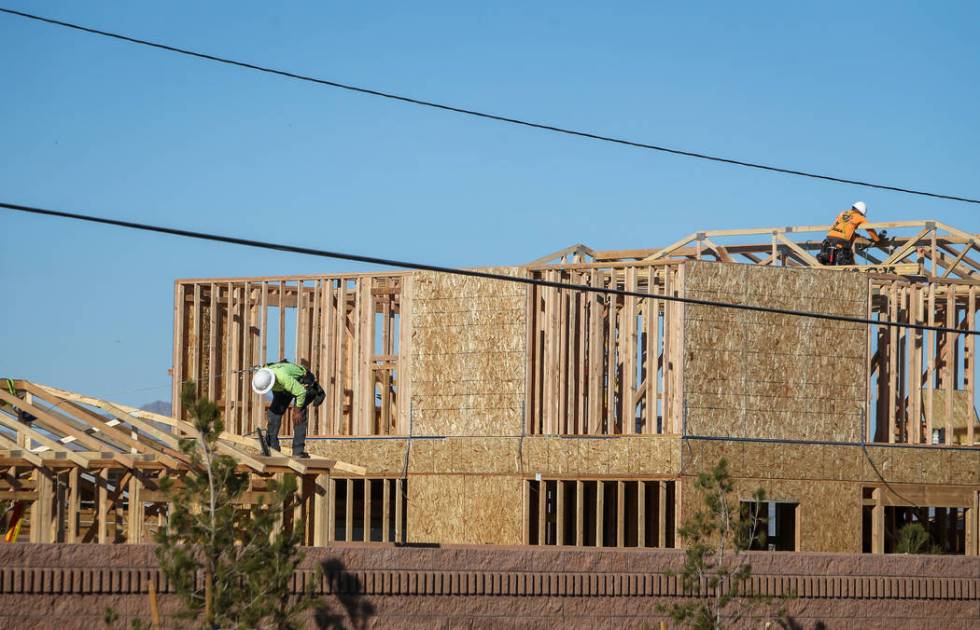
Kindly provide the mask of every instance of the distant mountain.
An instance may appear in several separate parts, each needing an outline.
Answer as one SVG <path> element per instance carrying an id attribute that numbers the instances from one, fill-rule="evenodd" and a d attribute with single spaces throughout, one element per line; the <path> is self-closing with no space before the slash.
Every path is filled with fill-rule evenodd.
<path id="1" fill-rule="evenodd" d="M 158 414 L 168 416 L 172 416 L 172 405 L 168 402 L 158 400 L 144 405 L 139 408 L 142 410 Z"/>

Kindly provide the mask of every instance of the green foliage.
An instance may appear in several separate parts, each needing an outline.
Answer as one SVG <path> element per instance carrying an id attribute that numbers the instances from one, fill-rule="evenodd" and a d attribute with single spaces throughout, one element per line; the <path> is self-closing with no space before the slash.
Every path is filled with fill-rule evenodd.
<path id="1" fill-rule="evenodd" d="M 905 524 L 899 531 L 894 553 L 907 554 L 936 554 L 941 553 L 941 548 L 937 545 L 932 544 L 930 534 L 922 524 L 917 522 Z"/>
<path id="2" fill-rule="evenodd" d="M 684 591 L 695 596 L 681 603 L 657 607 L 663 612 L 668 612 L 675 621 L 697 630 L 714 630 L 728 626 L 737 626 L 743 617 L 757 607 L 770 604 L 767 599 L 743 594 L 743 587 L 751 576 L 752 567 L 746 552 L 751 547 L 753 539 L 761 538 L 764 545 L 764 518 L 759 516 L 759 511 L 742 509 L 725 459 L 721 459 L 710 473 L 701 473 L 695 483 L 695 488 L 702 494 L 704 507 L 686 519 L 679 531 L 686 547 L 684 567 L 679 573 Z M 766 500 L 765 492 L 760 488 L 753 493 L 752 500 L 757 506 Z"/>
<path id="3" fill-rule="evenodd" d="M 6 521 L 8 512 L 12 511 L 13 502 L 8 500 L 0 500 L 0 533 L 5 533 L 7 525 Z"/>
<path id="4" fill-rule="evenodd" d="M 271 483 L 272 500 L 247 512 L 236 507 L 237 500 L 248 488 L 248 475 L 236 472 L 236 461 L 217 452 L 217 441 L 223 427 L 217 406 L 209 400 L 197 397 L 192 382 L 182 392 L 183 407 L 188 410 L 197 433 L 196 438 L 181 441 L 181 449 L 192 461 L 192 472 L 183 475 L 178 485 L 169 477 L 160 482 L 172 505 L 168 526 L 158 533 L 156 554 L 161 568 L 183 603 L 182 617 L 202 624 L 208 628 L 295 628 L 300 613 L 315 603 L 311 590 L 298 597 L 290 595 L 290 578 L 303 556 L 299 550 L 300 534 L 277 527 L 285 505 L 296 490 L 295 477 L 287 476 L 282 483 Z"/>

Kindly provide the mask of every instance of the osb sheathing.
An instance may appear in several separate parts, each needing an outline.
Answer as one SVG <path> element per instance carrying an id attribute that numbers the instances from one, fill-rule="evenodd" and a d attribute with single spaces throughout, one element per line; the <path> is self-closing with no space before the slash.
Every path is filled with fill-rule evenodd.
<path id="1" fill-rule="evenodd" d="M 742 500 L 750 500 L 757 488 L 762 488 L 772 501 L 799 502 L 800 552 L 835 552 L 862 553 L 861 529 L 862 525 L 862 493 L 860 484 L 849 484 L 843 485 L 839 482 L 807 482 L 791 480 L 751 479 L 736 479 L 734 493 Z M 682 483 L 682 495 L 681 518 L 685 519 L 705 507 L 694 485 L 694 478 L 685 478 Z"/>
<path id="2" fill-rule="evenodd" d="M 740 496 L 748 498 L 756 488 L 763 488 L 772 500 L 800 503 L 801 551 L 861 552 L 862 488 L 871 485 L 880 485 L 882 476 L 891 484 L 934 484 L 975 489 L 980 482 L 980 453 L 963 450 L 923 448 L 867 447 L 867 452 L 859 445 L 817 445 L 687 440 L 681 447 L 683 484 L 681 514 L 686 518 L 701 508 L 701 499 L 692 484 L 698 473 L 708 471 L 722 458 L 727 459 Z"/>
<path id="3" fill-rule="evenodd" d="M 441 438 L 387 439 L 348 439 L 310 440 L 308 450 L 316 455 L 355 462 L 366 467 L 368 475 L 399 476 L 407 472 L 408 486 L 408 539 L 413 542 L 501 544 L 522 544 L 524 481 L 535 476 L 573 478 L 613 477 L 674 478 L 680 462 L 680 439 L 667 436 L 641 436 L 606 438 L 514 437 L 456 437 Z"/>
<path id="4" fill-rule="evenodd" d="M 449 436 L 458 435 L 520 436 L 526 365 L 526 287 L 513 283 L 424 272 L 414 274 L 414 297 L 412 303 L 413 331 L 411 349 L 413 435 Z M 525 273 L 519 268 L 496 268 L 493 272 L 512 275 Z"/>
<path id="5" fill-rule="evenodd" d="M 723 457 L 729 462 L 733 476 L 758 479 L 817 481 L 845 481 L 869 484 L 880 483 L 883 476 L 889 483 L 944 484 L 968 486 L 980 484 L 980 452 L 963 449 L 934 448 L 926 447 L 913 448 L 849 445 L 832 445 L 686 440 L 680 449 L 682 475 L 693 475 L 711 468 Z"/>
<path id="6" fill-rule="evenodd" d="M 862 434 L 866 392 L 866 329 L 860 324 L 805 319 L 791 316 L 718 309 L 706 306 L 686 305 L 684 345 L 685 356 L 684 383 L 687 434 L 693 435 L 858 441 Z M 687 297 L 864 317 L 868 295 L 867 279 L 857 275 L 811 269 L 799 270 L 691 261 L 686 263 L 685 286 Z"/>

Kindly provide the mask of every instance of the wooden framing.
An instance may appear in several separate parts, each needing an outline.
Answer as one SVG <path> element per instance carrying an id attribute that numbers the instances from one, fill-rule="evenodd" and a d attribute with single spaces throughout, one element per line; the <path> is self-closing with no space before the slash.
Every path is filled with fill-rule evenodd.
<path id="1" fill-rule="evenodd" d="M 310 412 L 308 431 L 309 436 L 360 435 L 397 435 L 407 432 L 407 397 L 400 379 L 404 362 L 399 360 L 399 349 L 406 344 L 410 329 L 401 325 L 402 289 L 406 274 L 354 274 L 350 275 L 267 277 L 228 279 L 180 280 L 175 283 L 175 344 L 173 371 L 175 416 L 181 417 L 179 383 L 193 382 L 223 409 L 228 432 L 244 436 L 265 425 L 266 400 L 250 391 L 250 369 L 271 361 L 288 359 L 314 371 L 326 395 L 324 403 Z M 283 434 L 292 431 L 288 418 L 284 418 Z"/>
<path id="2" fill-rule="evenodd" d="M 158 483 L 165 475 L 178 480 L 192 471 L 189 458 L 179 450 L 181 439 L 192 438 L 195 430 L 188 422 L 25 381 L 14 381 L 16 396 L 3 389 L 0 394 L 0 499 L 30 502 L 26 527 L 31 542 L 145 542 L 164 520 L 169 508 Z M 316 490 L 324 488 L 332 472 L 340 470 L 349 475 L 364 475 L 364 468 L 328 459 L 312 458 L 299 463 L 287 457 L 263 457 L 246 451 L 239 436 L 223 434 L 218 443 L 219 451 L 236 459 L 240 472 L 248 473 L 250 486 L 243 505 L 264 501 L 264 484 L 273 474 L 299 474 L 300 480 L 292 526 L 303 526 L 305 544 L 321 544 L 329 537 L 327 505 Z M 30 414 L 34 419 L 26 423 L 18 412 Z"/>
<path id="3" fill-rule="evenodd" d="M 675 305 L 661 300 L 574 293 L 548 287 L 531 287 L 529 317 L 529 395 L 527 399 L 528 434 L 624 435 L 678 433 L 680 425 L 680 407 L 671 396 L 671 385 L 679 379 L 681 312 Z M 619 268 L 607 268 L 601 265 L 577 265 L 572 269 L 531 270 L 532 276 L 552 281 L 652 293 L 652 295 L 676 294 L 682 285 L 680 264 L 639 263 Z"/>
<path id="4" fill-rule="evenodd" d="M 529 325 L 528 432 L 532 434 L 675 434 L 683 432 L 683 370 L 670 368 L 683 362 L 683 304 L 596 295 L 579 296 L 551 287 L 530 290 Z M 980 418 L 976 412 L 975 335 L 927 332 L 871 326 L 868 341 L 866 440 L 891 443 L 977 445 Z M 980 248 L 980 237 L 931 220 L 869 224 L 873 229 L 918 229 L 912 236 L 897 236 L 891 256 L 849 269 L 866 272 L 871 292 L 866 317 L 975 331 L 980 268 L 968 252 Z M 655 294 L 683 294 L 683 260 L 712 259 L 728 263 L 738 258 L 752 264 L 821 267 L 811 254 L 819 249 L 819 241 L 792 241 L 789 236 L 825 231 L 827 226 L 698 232 L 663 249 L 596 251 L 577 245 L 574 257 L 562 256 L 556 264 L 531 263 L 530 276 L 575 284 L 635 290 Z M 720 244 L 713 239 L 745 237 L 766 234 L 771 242 Z"/>
<path id="5" fill-rule="evenodd" d="M 937 512 L 952 510 L 962 510 L 963 524 L 963 546 L 960 553 L 969 556 L 980 556 L 980 539 L 978 539 L 978 509 L 980 509 L 980 492 L 975 487 L 944 485 L 919 485 L 901 484 L 899 488 L 881 484 L 876 484 L 864 487 L 863 507 L 871 511 L 870 533 L 871 547 L 870 552 L 877 554 L 886 553 L 886 508 L 898 507 L 919 510 L 924 517 Z"/>
<path id="6" fill-rule="evenodd" d="M 864 263 L 848 267 L 824 267 L 814 258 L 830 225 L 701 231 L 690 234 L 666 247 L 660 248 L 596 251 L 581 245 L 575 246 L 579 261 L 590 255 L 593 263 L 612 263 L 642 260 L 646 261 L 703 259 L 771 266 L 775 265 L 813 267 L 905 275 L 916 275 L 973 280 L 980 280 L 980 262 L 969 256 L 971 249 L 980 252 L 980 235 L 968 233 L 939 222 L 923 221 L 871 222 L 862 227 L 878 230 L 918 230 L 912 235 L 892 235 L 893 250 L 886 256 L 869 248 L 870 242 L 860 237 L 855 241 L 858 257 L 864 259 Z M 802 234 L 807 240 L 790 240 Z M 719 239 L 736 241 L 718 244 Z M 542 264 L 540 259 L 530 266 Z"/>
<path id="7" fill-rule="evenodd" d="M 875 386 L 869 389 L 869 406 L 876 429 L 868 428 L 868 440 L 892 443 L 966 445 L 976 445 L 980 421 L 976 414 L 975 360 L 976 344 L 975 335 L 878 327 L 872 327 L 869 336 L 872 343 L 868 379 Z M 940 325 L 958 330 L 976 330 L 977 282 L 932 279 L 922 282 L 911 279 L 880 279 L 871 277 L 871 303 L 869 315 L 907 323 Z"/>
<path id="8" fill-rule="evenodd" d="M 312 519 L 316 541 L 481 542 L 662 547 L 674 546 L 683 502 L 698 503 L 677 481 L 697 455 L 682 438 L 709 437 L 726 445 L 734 470 L 768 466 L 756 450 L 733 441 L 770 440 L 774 461 L 782 440 L 820 443 L 825 460 L 812 463 L 829 475 L 848 465 L 848 480 L 872 472 L 841 456 L 836 444 L 932 445 L 935 430 L 936 448 L 899 449 L 915 467 L 957 460 L 963 447 L 978 444 L 975 408 L 975 341 L 972 335 L 901 330 L 855 324 L 815 322 L 778 315 L 741 313 L 673 302 L 668 296 L 688 296 L 970 329 L 976 329 L 977 237 L 933 221 L 872 224 L 899 232 L 892 253 L 861 250 L 861 265 L 819 271 L 815 257 L 826 226 L 699 232 L 666 248 L 601 252 L 577 245 L 500 273 L 644 293 L 650 297 L 601 295 L 546 287 L 513 287 L 497 292 L 497 282 L 419 272 L 180 280 L 176 286 L 174 381 L 194 380 L 202 392 L 212 392 L 231 419 L 223 444 L 234 449 L 252 442 L 245 435 L 264 423 L 265 403 L 249 391 L 247 368 L 286 357 L 312 367 L 325 390 L 326 400 L 311 420 L 310 435 L 327 438 L 316 447 L 371 462 L 373 472 L 403 477 L 338 478 L 339 466 L 310 478 L 294 517 Z M 277 457 L 246 465 L 282 466 L 277 471 L 313 474 L 300 461 Z M 761 477 L 774 484 L 805 479 L 803 461 L 780 478 Z M 405 526 L 410 479 L 416 508 L 415 531 Z M 810 525 L 815 507 L 801 485 L 800 505 Z M 966 485 L 966 464 L 958 463 L 950 484 Z M 808 548 L 815 535 L 803 529 L 796 548 Z M 116 537 L 112 510 L 108 510 L 106 538 Z M 108 477 L 105 492 L 111 500 L 117 479 Z M 890 508 L 887 492 L 879 492 L 882 511 Z M 881 474 L 892 481 L 897 470 L 882 467 Z M 137 461 L 144 453 L 123 452 Z"/>
<path id="9" fill-rule="evenodd" d="M 676 545 L 675 525 L 669 518 L 668 493 L 673 493 L 674 480 L 624 478 L 536 478 L 525 480 L 525 496 L 536 503 L 536 507 L 526 506 L 524 514 L 536 516 L 533 520 L 527 517 L 524 529 L 525 544 L 535 541 L 537 545 L 666 548 Z"/>

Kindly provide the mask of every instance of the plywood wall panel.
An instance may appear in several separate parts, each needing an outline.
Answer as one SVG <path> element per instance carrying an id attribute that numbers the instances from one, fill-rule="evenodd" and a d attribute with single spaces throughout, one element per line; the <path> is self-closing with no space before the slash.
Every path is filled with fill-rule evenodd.
<path id="1" fill-rule="evenodd" d="M 424 435 L 520 436 L 523 415 L 526 357 L 526 288 L 512 283 L 423 272 L 413 274 L 415 290 L 412 303 L 413 331 L 411 349 L 413 434 Z M 498 268 L 494 272 L 514 275 L 524 274 L 520 268 Z"/>
<path id="2" fill-rule="evenodd" d="M 523 543 L 523 480 L 516 477 L 491 477 L 467 475 L 463 479 L 463 520 L 464 526 L 460 543 L 471 544 L 516 545 Z"/>
<path id="3" fill-rule="evenodd" d="M 857 441 L 862 433 L 866 390 L 865 379 L 866 344 L 865 329 L 859 324 L 821 322 L 783 315 L 746 313 L 701 306 L 687 306 L 685 322 L 684 394 L 687 413 L 687 433 L 695 435 Z M 866 277 L 827 271 L 779 269 L 691 261 L 686 264 L 685 287 L 687 297 L 858 316 L 865 315 L 868 286 Z"/>
<path id="4" fill-rule="evenodd" d="M 449 544 L 464 540 L 464 480 L 462 476 L 451 475 L 421 475 L 410 478 L 408 486 L 408 507 L 407 534 L 408 542 L 427 543 L 436 542 Z"/>

